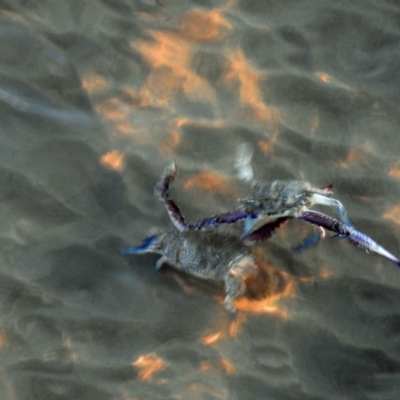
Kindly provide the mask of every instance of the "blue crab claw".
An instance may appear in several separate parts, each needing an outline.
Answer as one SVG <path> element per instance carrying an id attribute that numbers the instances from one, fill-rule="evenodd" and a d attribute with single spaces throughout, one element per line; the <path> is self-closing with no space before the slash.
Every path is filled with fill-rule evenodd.
<path id="1" fill-rule="evenodd" d="M 336 233 L 338 237 L 347 239 L 351 243 L 360 248 L 379 255 L 389 260 L 398 266 L 400 266 L 400 260 L 369 237 L 361 232 L 358 231 L 352 227 L 331 217 L 316 211 L 305 211 L 299 215 L 299 218 L 313 224 L 327 229 Z"/>

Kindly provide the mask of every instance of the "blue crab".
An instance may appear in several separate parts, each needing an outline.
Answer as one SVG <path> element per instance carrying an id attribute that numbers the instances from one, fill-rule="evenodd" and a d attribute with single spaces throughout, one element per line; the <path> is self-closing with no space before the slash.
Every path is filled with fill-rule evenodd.
<path id="1" fill-rule="evenodd" d="M 276 229 L 289 219 L 300 219 L 315 225 L 319 228 L 318 239 L 325 236 L 324 228 L 335 233 L 337 237 L 346 239 L 354 245 L 369 252 L 377 254 L 400 266 L 400 260 L 365 234 L 356 230 L 351 222 L 343 205 L 337 200 L 332 197 L 331 185 L 321 189 L 314 187 L 308 182 L 297 180 L 276 180 L 268 183 L 262 184 L 253 179 L 253 171 L 251 165 L 252 149 L 247 143 L 238 147 L 238 155 L 236 161 L 236 166 L 239 178 L 250 184 L 251 195 L 244 199 L 239 200 L 239 207 L 233 211 L 198 220 L 194 225 L 194 229 L 202 229 L 206 227 L 215 227 L 221 224 L 231 224 L 240 221 L 244 221 L 243 233 L 241 239 L 244 243 L 250 237 L 252 244 L 270 237 Z M 339 220 L 317 211 L 309 210 L 314 205 L 330 206 L 337 209 Z M 315 236 L 311 241 L 316 242 Z"/>
<path id="2" fill-rule="evenodd" d="M 166 167 L 163 174 L 155 187 L 155 195 L 164 203 L 174 227 L 160 232 L 144 239 L 141 245 L 123 249 L 122 254 L 156 253 L 161 255 L 155 266 L 158 271 L 165 262 L 177 269 L 198 277 L 203 278 L 224 281 L 226 290 L 225 305 L 229 311 L 235 311 L 233 300 L 245 294 L 248 281 L 256 278 L 259 272 L 256 257 L 248 246 L 253 244 L 252 234 L 247 235 L 246 240 L 240 240 L 237 236 L 227 233 L 221 233 L 214 229 L 199 229 L 194 225 L 188 224 L 174 201 L 169 198 L 168 192 L 170 184 L 174 180 L 177 173 L 177 166 L 173 162 L 170 166 Z M 271 235 L 274 229 L 280 226 L 280 221 L 276 221 L 269 225 L 269 231 L 265 232 L 264 239 Z M 260 239 L 258 233 L 256 240 Z"/>

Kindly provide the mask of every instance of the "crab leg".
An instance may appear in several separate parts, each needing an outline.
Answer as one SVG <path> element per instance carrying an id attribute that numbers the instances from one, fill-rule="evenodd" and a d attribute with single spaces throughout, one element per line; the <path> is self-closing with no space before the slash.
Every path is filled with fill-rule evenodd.
<path id="1" fill-rule="evenodd" d="M 322 194 L 313 193 L 311 197 L 311 201 L 315 204 L 328 206 L 332 207 L 337 208 L 339 217 L 342 222 L 349 226 L 353 226 L 353 224 L 347 215 L 347 213 L 344 207 L 341 202 L 337 200 Z"/>
<path id="2" fill-rule="evenodd" d="M 323 228 L 319 226 L 318 228 L 318 232 L 315 233 L 304 240 L 303 242 L 296 246 L 292 249 L 294 253 L 299 253 L 307 249 L 312 246 L 316 245 L 319 241 L 325 237 L 325 233 L 324 228 Z"/>
<path id="3" fill-rule="evenodd" d="M 141 254 L 151 252 L 155 252 L 158 242 L 157 236 L 153 235 L 144 239 L 141 245 L 134 247 L 130 247 L 122 249 L 122 254 L 126 255 L 129 254 Z"/>
<path id="4" fill-rule="evenodd" d="M 258 214 L 250 213 L 239 208 L 234 211 L 221 214 L 206 218 L 200 219 L 193 225 L 193 229 L 194 228 L 198 230 L 204 227 L 214 227 L 220 224 L 232 224 L 243 220 L 254 219 L 258 218 Z"/>
<path id="5" fill-rule="evenodd" d="M 253 146 L 249 143 L 243 143 L 237 146 L 237 152 L 234 165 L 236 172 L 237 177 L 244 182 L 249 183 L 254 182 L 254 173 L 251 164 L 252 159 L 254 151 Z"/>
<path id="6" fill-rule="evenodd" d="M 324 228 L 337 233 L 338 237 L 346 238 L 349 242 L 362 249 L 379 255 L 389 260 L 398 266 L 400 266 L 400 260 L 369 237 L 361 232 L 348 225 L 322 213 L 314 211 L 305 211 L 297 217 L 310 223 Z"/>
<path id="7" fill-rule="evenodd" d="M 164 202 L 166 208 L 170 218 L 175 227 L 180 231 L 185 231 L 190 229 L 190 227 L 181 213 L 179 208 L 175 202 L 169 198 L 169 187 L 175 178 L 177 173 L 177 167 L 174 161 L 170 165 L 165 168 L 163 173 L 159 180 L 156 184 L 154 188 L 154 193 L 157 198 Z"/>
<path id="8" fill-rule="evenodd" d="M 262 241 L 270 238 L 274 234 L 276 229 L 280 228 L 286 221 L 289 218 L 283 217 L 271 222 L 267 223 L 263 225 L 259 228 L 252 232 L 248 234 L 243 234 L 240 239 L 244 244 L 248 245 L 252 245 Z"/>

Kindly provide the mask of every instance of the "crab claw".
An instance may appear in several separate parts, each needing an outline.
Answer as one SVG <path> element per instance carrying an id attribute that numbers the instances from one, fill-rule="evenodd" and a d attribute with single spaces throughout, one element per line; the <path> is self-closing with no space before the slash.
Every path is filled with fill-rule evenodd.
<path id="1" fill-rule="evenodd" d="M 352 227 L 345 224 L 331 217 L 316 211 L 305 211 L 299 215 L 299 218 L 313 224 L 327 229 L 336 233 L 338 237 L 344 238 L 356 246 L 368 252 L 371 252 L 379 255 L 389 260 L 398 266 L 400 266 L 400 260 L 369 237 L 361 232 L 358 231 Z"/>

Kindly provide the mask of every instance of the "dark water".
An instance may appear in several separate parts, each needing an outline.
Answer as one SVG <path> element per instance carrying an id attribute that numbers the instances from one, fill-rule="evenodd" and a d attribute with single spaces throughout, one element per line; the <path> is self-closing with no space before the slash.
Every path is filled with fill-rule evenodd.
<path id="1" fill-rule="evenodd" d="M 0 398 L 36 400 L 232 399 L 311 400 L 400 400 L 400 270 L 388 262 L 366 253 L 343 241 L 326 240 L 302 254 L 294 254 L 290 247 L 313 231 L 306 223 L 292 222 L 261 247 L 267 267 L 278 284 L 273 284 L 268 299 L 243 304 L 234 318 L 222 306 L 223 288 L 176 273 L 166 267 L 160 274 L 153 270 L 157 256 L 121 257 L 121 247 L 138 244 L 145 235 L 170 225 L 162 204 L 153 197 L 153 186 L 165 165 L 175 159 L 181 171 L 172 192 L 189 220 L 229 209 L 244 192 L 235 179 L 233 164 L 237 145 L 245 141 L 255 144 L 254 168 L 258 180 L 301 178 L 320 186 L 334 183 L 335 196 L 343 202 L 357 227 L 400 256 L 400 114 L 400 7 L 398 1 L 281 1 L 254 0 L 230 1 L 194 0 L 190 2 L 153 0 L 27 1 L 1 1 L 0 92 Z"/>

